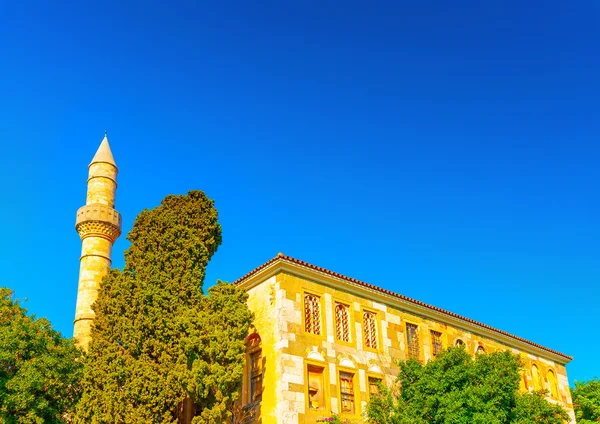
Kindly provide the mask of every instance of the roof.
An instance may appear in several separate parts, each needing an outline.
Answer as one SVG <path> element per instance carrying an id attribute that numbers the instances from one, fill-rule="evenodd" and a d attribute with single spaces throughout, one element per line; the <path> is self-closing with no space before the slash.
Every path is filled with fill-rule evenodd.
<path id="1" fill-rule="evenodd" d="M 371 290 L 420 307 L 426 310 L 433 311 L 454 321 L 458 320 L 476 327 L 490 331 L 498 335 L 504 336 L 515 341 L 521 342 L 529 346 L 562 358 L 562 363 L 570 362 L 573 358 L 570 356 L 543 346 L 528 340 L 471 319 L 408 297 L 391 291 L 329 270 L 279 253 L 276 257 L 271 259 L 233 282 L 233 284 L 240 284 L 276 264 L 290 264 L 294 265 L 352 283 L 368 290 Z"/>
<path id="2" fill-rule="evenodd" d="M 111 151 L 106 133 L 105 133 L 104 137 L 90 165 L 94 163 L 102 162 L 111 164 L 116 167 L 116 164 Z"/>

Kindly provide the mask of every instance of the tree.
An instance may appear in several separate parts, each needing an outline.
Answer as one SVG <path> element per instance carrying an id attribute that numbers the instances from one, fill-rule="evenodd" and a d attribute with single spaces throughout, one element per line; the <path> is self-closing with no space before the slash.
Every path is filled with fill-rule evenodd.
<path id="1" fill-rule="evenodd" d="M 7 424 L 52 423 L 68 422 L 80 395 L 79 384 L 82 372 L 81 353 L 70 339 L 63 338 L 60 333 L 52 329 L 50 322 L 44 318 L 37 318 L 26 311 L 14 297 L 13 292 L 6 288 L 0 288 L 0 421 Z"/>
<path id="2" fill-rule="evenodd" d="M 213 202 L 200 191 L 191 191 L 186 196 L 167 196 L 157 208 L 139 213 L 127 238 L 132 243 L 125 253 L 125 266 L 123 270 L 112 270 L 104 279 L 93 308 L 95 313 L 83 382 L 84 393 L 77 409 L 76 423 L 174 423 L 182 419 L 183 405 L 195 405 L 195 423 L 211 423 L 224 421 L 239 390 L 243 370 L 245 342 L 253 316 L 246 306 L 247 294 L 243 289 L 219 281 L 204 294 L 202 288 L 207 264 L 221 242 L 221 229 Z"/>
<path id="3" fill-rule="evenodd" d="M 574 405 L 576 419 L 578 424 L 587 424 L 600 422 L 600 381 L 597 377 L 591 380 L 582 382 L 575 381 L 575 386 L 572 390 L 573 403 Z"/>
<path id="4" fill-rule="evenodd" d="M 507 351 L 488 354 L 478 354 L 474 359 L 461 347 L 447 349 L 431 361 L 424 365 L 413 359 L 400 363 L 397 393 L 382 386 L 380 395 L 373 398 L 368 407 L 367 414 L 371 422 L 381 424 L 435 424 L 439 423 L 474 424 L 531 424 L 535 423 L 560 424 L 569 417 L 560 406 L 547 402 L 539 393 L 525 394 L 518 394 L 520 361 L 518 356 Z"/>

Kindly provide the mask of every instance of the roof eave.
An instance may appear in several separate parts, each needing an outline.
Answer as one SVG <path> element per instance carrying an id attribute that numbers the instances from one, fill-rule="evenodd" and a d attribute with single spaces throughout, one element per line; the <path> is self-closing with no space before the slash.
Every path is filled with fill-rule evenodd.
<path id="1" fill-rule="evenodd" d="M 369 299 L 396 309 L 432 319 L 495 341 L 527 353 L 542 357 L 565 366 L 573 358 L 522 338 L 459 315 L 392 292 L 327 270 L 307 266 L 301 261 L 280 254 L 234 282 L 248 290 L 280 272 L 285 272 L 321 283 L 335 289 L 341 289 L 357 296 Z"/>

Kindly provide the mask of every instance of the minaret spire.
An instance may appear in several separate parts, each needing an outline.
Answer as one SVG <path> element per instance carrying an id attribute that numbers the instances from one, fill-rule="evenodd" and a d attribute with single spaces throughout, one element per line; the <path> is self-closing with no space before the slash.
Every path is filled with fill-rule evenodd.
<path id="1" fill-rule="evenodd" d="M 86 204 L 77 211 L 76 222 L 76 229 L 82 239 L 82 248 L 75 322 L 74 323 L 74 337 L 80 346 L 86 350 L 90 339 L 91 323 L 95 315 L 91 306 L 95 302 L 102 279 L 110 271 L 111 262 L 112 246 L 121 233 L 121 216 L 114 208 L 117 184 L 117 178 L 118 170 L 108 143 L 108 139 L 105 131 L 104 137 L 93 159 L 88 168 L 88 184 Z"/>
<path id="2" fill-rule="evenodd" d="M 101 162 L 105 162 L 111 164 L 116 167 L 116 163 L 115 162 L 110 148 L 106 131 L 99 147 L 90 165 L 94 163 Z"/>

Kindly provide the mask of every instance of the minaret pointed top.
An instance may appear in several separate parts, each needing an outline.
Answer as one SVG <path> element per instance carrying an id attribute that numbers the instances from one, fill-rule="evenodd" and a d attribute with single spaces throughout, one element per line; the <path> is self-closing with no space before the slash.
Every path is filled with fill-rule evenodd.
<path id="1" fill-rule="evenodd" d="M 93 159 L 92 160 L 91 164 L 99 162 L 103 162 L 113 164 L 116 168 L 116 164 L 115 162 L 109 145 L 107 136 L 107 132 L 105 131 L 104 137 Z"/>

